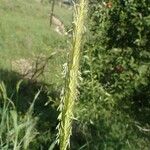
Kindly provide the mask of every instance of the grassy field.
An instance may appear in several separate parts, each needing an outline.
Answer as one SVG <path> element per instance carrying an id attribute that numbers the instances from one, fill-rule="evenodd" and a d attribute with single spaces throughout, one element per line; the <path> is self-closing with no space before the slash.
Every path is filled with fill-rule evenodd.
<path id="1" fill-rule="evenodd" d="M 38 134 L 36 138 L 31 145 L 30 149 L 48 149 L 48 148 L 55 138 L 53 133 L 56 132 L 55 129 L 57 122 L 57 114 L 56 107 L 58 106 L 57 101 L 59 96 L 60 90 L 60 86 L 62 83 L 62 65 L 66 62 L 66 58 L 68 49 L 68 39 L 66 36 L 58 34 L 54 29 L 54 24 L 50 29 L 49 20 L 49 16 L 51 7 L 49 3 L 45 4 L 41 4 L 40 2 L 32 0 L 33 1 L 25 0 L 1 0 L 0 3 L 0 81 L 3 81 L 6 86 L 7 92 L 7 96 L 12 99 L 14 103 L 19 114 L 18 119 L 24 117 L 26 112 L 33 100 L 35 95 L 40 88 L 41 92 L 37 102 L 35 105 L 34 116 L 38 116 L 38 121 L 36 127 Z M 50 54 L 54 54 L 51 59 L 47 62 L 44 73 L 33 81 L 28 81 L 28 79 L 22 78 L 21 70 L 32 67 L 29 65 L 36 65 L 36 61 L 40 58 L 39 62 L 43 61 L 48 57 L 52 55 Z M 62 7 L 62 8 L 56 5 L 54 14 L 68 27 L 71 23 L 72 15 L 72 11 Z M 18 95 L 16 92 L 16 83 L 21 79 L 23 79 Z M 56 103 L 50 101 L 52 100 L 56 100 Z"/>
<path id="2" fill-rule="evenodd" d="M 49 56 L 53 52 L 58 52 L 55 61 L 56 66 L 62 59 L 58 57 L 62 57 L 65 55 L 67 46 L 66 47 L 67 37 L 60 35 L 54 31 L 54 27 L 50 28 L 49 23 L 49 15 L 51 7 L 47 4 L 42 4 L 38 2 L 34 1 L 30 2 L 26 1 L 9 1 L 1 0 L 0 11 L 0 53 L 1 51 L 0 60 L 0 67 L 6 69 L 11 69 L 11 65 L 14 60 L 18 59 L 29 58 L 33 59 L 37 56 L 41 54 L 42 55 Z M 71 11 L 67 10 L 64 8 L 59 9 L 59 6 L 56 6 L 55 14 L 63 21 L 67 27 L 71 21 Z M 51 65 L 51 72 L 55 71 L 58 67 L 54 67 L 54 65 Z"/>

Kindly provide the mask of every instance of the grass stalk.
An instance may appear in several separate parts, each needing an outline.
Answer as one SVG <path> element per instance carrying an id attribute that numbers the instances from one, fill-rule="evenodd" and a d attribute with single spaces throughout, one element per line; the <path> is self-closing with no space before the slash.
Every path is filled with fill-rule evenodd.
<path id="1" fill-rule="evenodd" d="M 0 149 L 6 150 L 11 148 L 13 150 L 18 150 L 22 148 L 25 150 L 29 149 L 29 146 L 35 137 L 37 133 L 35 128 L 37 120 L 37 118 L 33 116 L 34 104 L 40 93 L 40 91 L 37 92 L 31 105 L 28 110 L 24 116 L 20 116 L 18 113 L 16 108 L 12 100 L 8 98 L 6 88 L 3 82 L 1 83 L 0 84 L 0 100 L 1 104 L 0 117 Z M 17 94 L 18 94 L 21 82 L 22 82 L 22 80 L 18 82 L 16 88 Z"/>
<path id="2" fill-rule="evenodd" d="M 60 110 L 60 115 L 58 119 L 60 119 L 60 123 L 58 127 L 59 129 L 59 142 L 60 150 L 65 150 L 69 147 L 70 143 L 70 139 L 72 128 L 72 121 L 74 117 L 73 113 L 75 102 L 75 101 L 77 98 L 77 93 L 78 93 L 77 89 L 78 85 L 79 71 L 80 57 L 81 51 L 82 39 L 84 31 L 84 22 L 86 14 L 87 8 L 87 0 L 80 0 L 79 6 L 77 3 L 76 5 L 74 11 L 75 9 L 74 16 L 74 28 L 72 44 L 72 52 L 71 50 L 68 66 L 68 71 L 66 77 L 66 82 L 63 99 L 62 98 L 62 103 L 61 103 L 59 108 Z"/>

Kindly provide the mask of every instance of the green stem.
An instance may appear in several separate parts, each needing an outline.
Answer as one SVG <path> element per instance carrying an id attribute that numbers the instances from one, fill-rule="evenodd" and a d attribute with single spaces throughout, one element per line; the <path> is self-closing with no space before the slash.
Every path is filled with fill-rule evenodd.
<path id="1" fill-rule="evenodd" d="M 66 150 L 69 146 L 70 142 L 70 138 L 72 129 L 72 121 L 74 117 L 73 112 L 75 101 L 77 98 L 77 91 L 79 71 L 80 56 L 81 50 L 81 46 L 84 28 L 84 21 L 87 9 L 87 0 L 80 0 L 80 3 L 78 7 L 76 7 L 75 20 L 75 25 L 72 44 L 72 48 L 70 61 L 68 71 L 67 79 L 63 101 L 63 107 L 61 111 L 59 134 L 60 150 Z"/>

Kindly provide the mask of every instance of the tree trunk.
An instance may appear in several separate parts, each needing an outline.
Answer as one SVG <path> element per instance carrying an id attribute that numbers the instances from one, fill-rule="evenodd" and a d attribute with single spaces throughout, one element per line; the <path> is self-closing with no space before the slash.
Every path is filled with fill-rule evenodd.
<path id="1" fill-rule="evenodd" d="M 50 22 L 50 28 L 52 24 L 52 19 L 54 12 L 55 0 L 52 0 L 51 7 Z"/>

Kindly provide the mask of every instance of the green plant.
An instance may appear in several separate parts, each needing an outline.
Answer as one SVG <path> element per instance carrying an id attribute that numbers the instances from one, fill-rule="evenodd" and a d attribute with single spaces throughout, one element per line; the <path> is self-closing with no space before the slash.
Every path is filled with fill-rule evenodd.
<path id="1" fill-rule="evenodd" d="M 79 75 L 80 77 L 79 71 L 79 67 L 81 51 L 82 36 L 84 32 L 84 21 L 87 9 L 87 3 L 85 0 L 81 0 L 79 6 L 77 6 L 75 7 L 74 26 L 74 30 L 73 37 L 72 46 L 68 68 L 66 78 L 66 83 L 63 96 L 62 101 L 59 107 L 60 113 L 59 117 L 60 123 L 58 127 L 59 133 L 58 132 L 59 140 L 60 150 L 66 150 L 67 148 L 70 144 L 70 138 L 72 127 L 72 120 L 74 119 L 74 115 L 73 110 L 74 110 L 75 100 L 77 99 L 77 95 L 78 91 L 77 92 L 78 83 Z"/>
<path id="2" fill-rule="evenodd" d="M 37 120 L 37 118 L 32 117 L 33 113 L 34 105 L 35 101 L 39 95 L 40 93 L 39 91 L 35 96 L 34 100 L 26 114 L 23 116 L 19 115 L 13 102 L 7 96 L 7 91 L 5 86 L 3 82 L 0 85 L 0 98 L 1 102 L 0 121 L 0 148 L 5 150 L 10 149 L 17 150 L 22 149 L 26 150 L 29 149 L 29 146 L 37 134 L 35 127 Z M 20 84 L 20 82 L 18 82 L 17 87 L 17 94 L 19 94 L 18 92 Z"/>
<path id="3" fill-rule="evenodd" d="M 149 59 L 150 54 L 149 51 L 149 45 L 148 41 L 150 33 L 149 19 L 149 10 L 150 6 L 148 2 L 144 0 L 138 1 L 134 1 L 114 0 L 110 1 L 96 0 L 91 0 L 89 6 L 90 8 L 88 20 L 89 24 L 88 29 L 89 29 L 87 41 L 84 47 L 84 53 L 82 59 L 82 75 L 83 81 L 80 88 L 80 102 L 78 105 L 76 112 L 78 119 L 77 123 L 83 138 L 82 140 L 82 144 L 78 142 L 80 147 L 85 144 L 85 149 L 148 149 L 148 144 L 149 133 L 141 133 L 136 127 L 137 122 L 145 126 L 150 127 L 149 116 L 150 109 L 149 108 L 150 104 L 149 100 L 150 96 L 149 91 L 150 76 Z M 136 141 L 134 137 L 140 137 L 136 139 Z M 147 138 L 144 138 L 146 134 Z"/>

